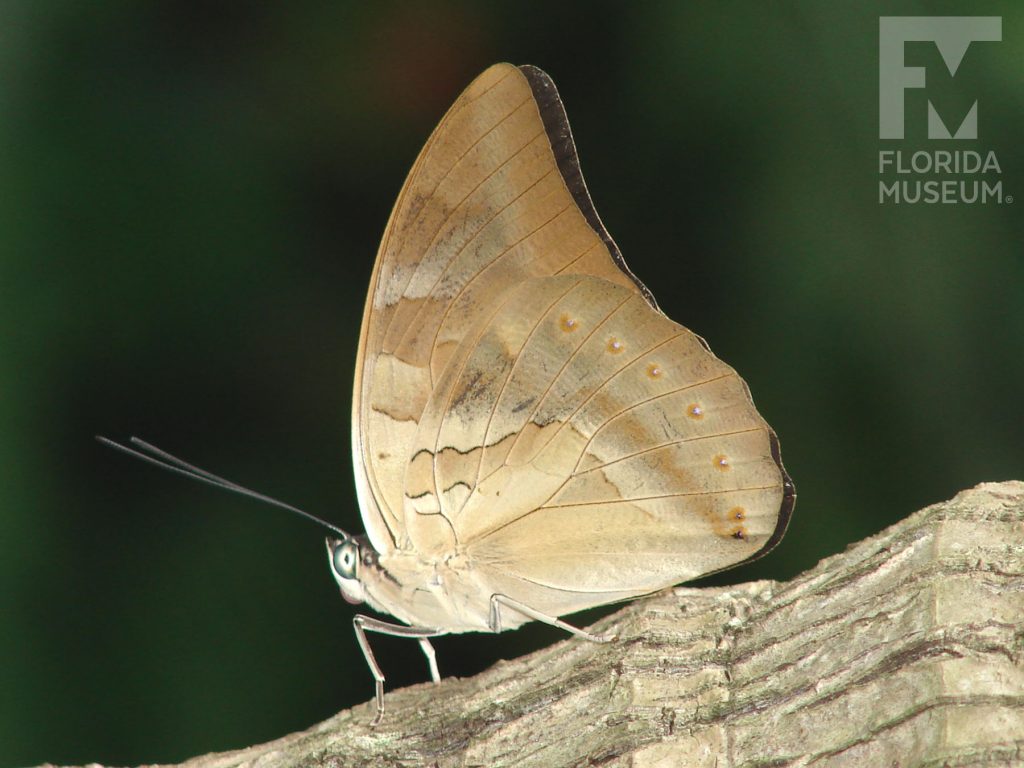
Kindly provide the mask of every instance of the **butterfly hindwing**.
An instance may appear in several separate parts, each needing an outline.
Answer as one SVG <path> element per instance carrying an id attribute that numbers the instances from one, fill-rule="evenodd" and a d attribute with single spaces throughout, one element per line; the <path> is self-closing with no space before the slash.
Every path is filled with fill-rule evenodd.
<path id="1" fill-rule="evenodd" d="M 353 445 L 364 523 L 377 551 L 414 550 L 428 560 L 460 551 L 476 569 L 482 592 L 506 594 L 552 616 L 637 595 L 741 562 L 768 549 L 781 535 L 792 504 L 793 488 L 782 467 L 774 434 L 755 410 L 745 383 L 695 335 L 660 313 L 648 291 L 631 275 L 586 194 L 563 109 L 549 78 L 537 69 L 496 65 L 477 78 L 453 105 L 422 150 L 399 196 L 379 252 L 363 322 L 353 410 Z"/>
<path id="2" fill-rule="evenodd" d="M 744 384 L 735 371 L 708 352 L 696 336 L 653 309 L 636 293 L 594 277 L 568 275 L 531 279 L 507 295 L 455 357 L 460 363 L 446 371 L 424 413 L 407 478 L 406 516 L 414 548 L 430 557 L 463 548 L 483 572 L 549 588 L 540 610 L 559 608 L 553 615 L 609 601 L 608 595 L 641 594 L 737 563 L 758 553 L 775 533 L 785 481 L 772 455 L 772 433 L 754 408 Z"/>

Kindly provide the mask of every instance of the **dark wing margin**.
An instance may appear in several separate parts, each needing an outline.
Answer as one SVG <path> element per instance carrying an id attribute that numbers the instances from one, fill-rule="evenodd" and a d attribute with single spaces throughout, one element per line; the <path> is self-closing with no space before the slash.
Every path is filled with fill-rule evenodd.
<path id="1" fill-rule="evenodd" d="M 779 511 L 779 516 L 773 533 L 761 548 L 756 552 L 744 559 L 720 569 L 700 575 L 701 579 L 721 572 L 733 569 L 759 559 L 767 554 L 775 548 L 784 536 L 789 524 L 796 501 L 796 492 L 794 483 L 782 463 L 779 440 L 773 429 L 769 425 L 768 429 L 771 455 L 779 470 L 782 478 L 783 496 Z"/>
<path id="2" fill-rule="evenodd" d="M 566 186 L 589 225 L 605 244 L 615 264 L 635 285 L 650 305 L 660 311 L 652 293 L 632 272 L 625 262 L 619 249 L 603 224 L 592 201 L 582 174 L 571 130 L 564 107 L 553 80 L 543 70 L 531 65 L 523 65 L 518 67 L 525 76 L 532 90 L 557 166 Z"/>
<path id="3" fill-rule="evenodd" d="M 796 501 L 796 492 L 794 483 L 782 463 L 780 446 L 779 441 L 774 431 L 770 429 L 771 454 L 782 475 L 784 493 L 775 530 L 762 549 L 748 560 L 757 558 L 765 554 L 776 546 L 786 532 Z"/>
<path id="4" fill-rule="evenodd" d="M 620 250 L 603 224 L 592 201 L 582 174 L 571 130 L 563 104 L 553 81 L 544 71 L 533 65 L 520 65 L 519 69 L 527 79 L 532 91 L 559 170 L 566 186 L 589 225 L 605 244 L 615 264 L 636 286 L 651 306 L 660 311 L 656 301 L 650 290 L 634 275 L 625 262 Z M 727 570 L 760 558 L 774 548 L 784 536 L 795 505 L 796 493 L 794 484 L 782 463 L 779 441 L 774 431 L 768 426 L 772 456 L 781 473 L 783 488 L 783 496 L 775 529 L 763 547 L 751 556 L 722 570 Z M 704 347 L 708 348 L 707 342 L 698 337 Z"/>
<path id="5" fill-rule="evenodd" d="M 760 558 L 775 548 L 786 532 L 796 501 L 796 492 L 794 483 L 785 468 L 782 461 L 779 440 L 773 429 L 768 426 L 769 434 L 771 455 L 781 474 L 783 489 L 783 497 L 779 511 L 779 517 L 774 531 L 762 548 L 749 557 L 730 567 L 736 567 Z"/>

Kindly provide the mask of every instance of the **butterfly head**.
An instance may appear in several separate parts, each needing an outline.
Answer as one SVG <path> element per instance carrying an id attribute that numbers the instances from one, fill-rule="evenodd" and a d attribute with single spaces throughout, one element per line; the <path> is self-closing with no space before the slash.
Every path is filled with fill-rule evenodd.
<path id="1" fill-rule="evenodd" d="M 366 594 L 361 577 L 361 568 L 374 566 L 376 554 L 365 537 L 348 537 L 343 538 L 327 537 L 326 542 L 331 570 L 345 600 L 351 604 L 359 604 L 366 601 Z"/>

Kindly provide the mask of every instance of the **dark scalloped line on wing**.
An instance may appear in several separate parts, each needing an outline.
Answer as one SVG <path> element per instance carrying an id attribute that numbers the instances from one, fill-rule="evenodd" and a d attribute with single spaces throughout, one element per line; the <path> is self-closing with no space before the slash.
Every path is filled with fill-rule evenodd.
<path id="1" fill-rule="evenodd" d="M 570 354 L 557 373 L 552 377 L 539 397 L 531 398 L 533 409 L 514 439 L 513 448 L 518 437 L 530 422 L 538 426 L 534 420 L 538 410 L 552 392 L 554 387 L 571 363 L 599 330 L 628 303 L 632 294 L 620 302 L 593 327 Z M 535 332 L 557 302 L 554 302 L 537 321 L 515 359 L 491 411 L 485 433 L 485 443 L 503 393 L 523 355 Z M 474 488 L 479 486 L 482 480 L 480 472 L 482 468 L 484 455 L 481 451 Z M 561 295 L 559 301 L 578 287 L 582 281 L 577 280 L 569 291 Z M 518 412 L 518 407 L 513 412 Z"/>
<path id="2" fill-rule="evenodd" d="M 416 500 L 430 496 L 437 496 L 433 491 L 427 490 L 415 495 L 411 495 L 407 493 L 404 494 L 406 499 L 412 500 Z M 472 489 L 469 484 L 464 481 L 457 481 L 441 491 L 446 494 L 460 485 L 471 491 Z M 419 514 L 444 514 L 442 513 L 424 513 L 416 512 Z"/>
<path id="3" fill-rule="evenodd" d="M 535 419 L 540 408 L 545 402 L 569 366 L 581 352 L 589 340 L 627 304 L 632 297 L 632 293 L 618 304 L 595 325 L 572 351 L 560 368 L 546 385 L 539 397 L 534 398 L 532 409 L 519 433 L 531 422 L 537 426 L 542 427 L 547 425 L 538 424 Z M 555 304 L 552 304 L 540 318 L 531 330 L 529 338 L 520 350 L 506 379 L 506 385 L 511 378 L 512 372 L 523 358 L 523 352 L 535 332 Z M 500 402 L 500 393 L 491 412 L 485 439 L 495 412 Z M 580 285 L 582 281 L 577 281 L 570 290 L 561 296 L 559 301 Z M 478 486 L 481 480 L 478 472 L 477 483 Z"/>
<path id="4" fill-rule="evenodd" d="M 566 186 L 589 225 L 605 244 L 616 266 L 633 282 L 650 305 L 660 311 L 652 293 L 632 272 L 625 262 L 620 250 L 603 224 L 592 201 L 582 174 L 570 126 L 561 100 L 554 82 L 543 70 L 531 65 L 523 65 L 518 68 L 525 75 L 532 91 L 558 167 Z"/>
<path id="5" fill-rule="evenodd" d="M 541 424 L 536 419 L 537 411 L 542 401 L 535 404 L 533 412 L 528 421 L 541 428 L 557 421 L 561 422 L 560 430 L 571 424 L 574 417 L 588 404 L 614 379 L 635 363 L 640 358 L 670 343 L 687 331 L 680 326 L 680 330 L 676 333 L 646 349 L 642 350 L 632 358 L 622 364 L 600 384 L 576 407 L 571 414 L 562 419 L 554 418 L 549 422 Z M 487 476 L 478 481 L 478 485 L 493 476 L 501 467 L 497 467 Z M 557 436 L 557 432 L 544 444 L 548 444 Z M 566 483 L 573 476 L 566 477 Z M 515 441 L 510 451 L 515 449 Z M 521 430 L 516 437 L 517 442 Z"/>
<path id="6" fill-rule="evenodd" d="M 452 395 L 454 394 L 454 384 L 460 380 L 464 373 L 471 355 L 467 354 L 460 360 L 458 373 L 453 378 L 453 387 L 447 394 L 447 399 L 442 420 L 442 425 L 438 428 L 433 451 L 433 474 L 435 491 L 439 490 L 437 479 L 437 456 L 440 452 L 440 437 L 444 422 L 453 409 Z M 513 290 L 504 295 L 488 317 L 480 324 L 480 328 L 473 343 L 474 350 L 486 332 L 491 326 L 494 319 L 511 300 L 515 294 Z M 577 280 L 546 309 L 544 314 L 567 294 L 573 290 L 582 280 Z"/>

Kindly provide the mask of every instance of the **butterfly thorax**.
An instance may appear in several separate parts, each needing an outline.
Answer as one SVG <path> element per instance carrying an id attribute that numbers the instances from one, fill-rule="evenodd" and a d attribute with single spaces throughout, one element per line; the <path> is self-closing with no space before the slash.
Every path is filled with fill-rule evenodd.
<path id="1" fill-rule="evenodd" d="M 360 574 L 367 604 L 379 611 L 390 614 L 404 622 L 414 626 L 435 628 L 454 633 L 489 630 L 490 594 L 478 584 L 469 560 L 465 555 L 455 553 L 443 558 L 428 559 L 413 551 L 395 550 L 379 555 L 369 567 L 364 567 Z"/>

